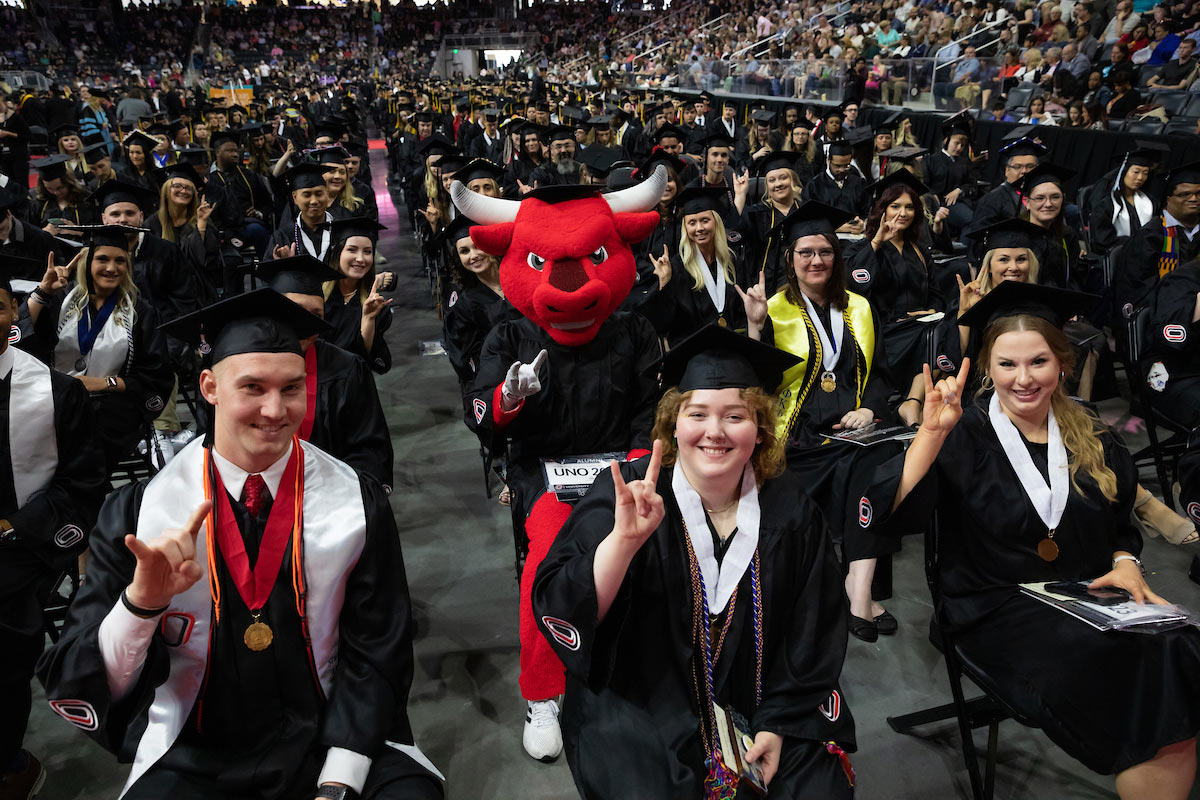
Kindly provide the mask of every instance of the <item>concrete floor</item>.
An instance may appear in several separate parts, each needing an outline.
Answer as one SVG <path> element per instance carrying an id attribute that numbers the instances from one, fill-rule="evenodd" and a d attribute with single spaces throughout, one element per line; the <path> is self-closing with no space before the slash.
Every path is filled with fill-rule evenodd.
<path id="1" fill-rule="evenodd" d="M 408 707 L 419 746 L 447 776 L 447 797 L 456 800 L 555 800 L 577 796 L 564 762 L 546 765 L 529 760 L 519 743 L 525 708 L 517 689 L 517 585 L 514 578 L 512 537 L 507 510 L 485 497 L 477 442 L 464 426 L 457 384 L 445 356 L 420 356 L 419 343 L 440 338 L 441 330 L 406 220 L 398 223 L 381 176 L 375 182 L 383 222 L 390 227 L 380 247 L 402 279 L 389 338 L 396 366 L 377 382 L 391 428 L 396 458 L 396 484 L 391 500 L 403 543 L 417 629 L 416 675 Z M 886 605 L 902 623 L 898 634 L 870 645 L 851 638 L 841 682 L 857 722 L 859 751 L 853 758 L 861 800 L 970 797 L 955 723 L 929 725 L 920 737 L 895 735 L 885 718 L 950 701 L 944 663 L 926 638 L 931 607 L 923 575 L 920 541 L 911 538 L 895 562 L 894 598 Z M 1094 775 L 1061 752 L 1040 733 L 1008 721 L 1001 726 L 996 797 L 1008 800 L 1043 798 L 1090 800 L 1116 797 L 1111 777 Z M 37 690 L 26 746 L 42 759 L 49 773 L 41 800 L 76 800 L 117 797 L 128 769 L 49 711 Z M 1200 589 L 1185 576 L 1195 547 L 1176 547 L 1151 539 L 1143 554 L 1153 588 L 1172 601 L 1200 608 Z M 1110 419 L 1122 414 L 1120 403 L 1103 406 Z M 387 169 L 375 151 L 372 164 L 378 177 Z M 987 734 L 980 731 L 975 742 L 984 748 Z M 1145 438 L 1131 435 L 1131 445 Z M 1190 797 L 1200 800 L 1200 787 Z"/>

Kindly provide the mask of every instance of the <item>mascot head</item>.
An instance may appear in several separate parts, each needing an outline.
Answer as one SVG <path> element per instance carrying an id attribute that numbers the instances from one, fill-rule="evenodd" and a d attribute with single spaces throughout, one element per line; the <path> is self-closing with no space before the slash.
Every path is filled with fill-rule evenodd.
<path id="1" fill-rule="evenodd" d="M 662 197 L 667 173 L 660 166 L 645 182 L 620 191 L 602 195 L 594 186 L 552 186 L 533 190 L 520 201 L 498 199 L 471 192 L 456 180 L 451 187 L 451 198 L 461 213 L 483 224 L 470 228 L 471 238 L 482 251 L 501 257 L 500 280 L 506 299 L 524 315 L 545 330 L 558 343 L 573 347 L 592 341 L 601 326 L 627 296 L 636 278 L 635 258 L 629 246 L 651 234 L 660 217 L 653 209 Z"/>

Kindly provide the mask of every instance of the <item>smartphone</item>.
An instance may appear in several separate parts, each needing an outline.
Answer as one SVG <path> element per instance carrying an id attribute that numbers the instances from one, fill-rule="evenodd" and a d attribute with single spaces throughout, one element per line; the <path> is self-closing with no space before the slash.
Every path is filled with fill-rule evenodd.
<path id="1" fill-rule="evenodd" d="M 47 222 L 56 226 L 64 226 L 72 224 L 71 220 L 64 218 L 50 218 Z"/>
<path id="2" fill-rule="evenodd" d="M 1082 600 L 1099 605 L 1106 606 L 1117 605 L 1133 599 L 1126 590 L 1110 586 L 1091 589 L 1085 584 L 1073 581 L 1062 581 L 1046 584 L 1045 589 L 1050 592 Z"/>

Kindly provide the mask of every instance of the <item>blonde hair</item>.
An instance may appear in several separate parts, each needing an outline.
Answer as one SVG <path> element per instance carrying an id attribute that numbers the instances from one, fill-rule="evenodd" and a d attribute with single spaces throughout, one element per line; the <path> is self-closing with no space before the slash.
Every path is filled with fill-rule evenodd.
<path id="1" fill-rule="evenodd" d="M 131 329 L 136 320 L 136 303 L 138 291 L 134 282 L 132 257 L 127 249 L 121 248 L 127 259 L 127 268 L 118 288 L 120 295 L 114 314 L 126 329 Z M 82 314 L 90 299 L 90 272 L 94 248 L 86 247 L 81 250 L 81 256 L 75 274 L 76 285 L 64 302 L 64 306 L 74 309 L 78 314 Z"/>
<path id="2" fill-rule="evenodd" d="M 161 238 L 173 243 L 176 241 L 172 217 L 169 211 L 171 182 L 176 178 L 167 178 L 160 188 L 160 200 L 156 215 L 159 222 Z M 192 225 L 196 223 L 199 195 L 199 188 L 193 183 L 194 190 L 193 195 L 187 206 L 187 219 L 185 226 Z"/>
<path id="3" fill-rule="evenodd" d="M 801 180 L 797 172 L 790 168 L 786 168 L 792 183 L 792 195 L 790 203 L 794 203 L 798 200 L 802 190 Z M 770 204 L 770 194 L 766 184 L 766 173 L 763 176 L 763 193 L 760 199 L 765 204 Z"/>
<path id="4" fill-rule="evenodd" d="M 990 266 L 995 249 L 989 249 L 985 254 L 981 264 L 979 276 L 979 287 L 981 295 L 985 295 L 997 286 L 992 281 Z M 1033 251 L 1028 248 L 1023 248 L 1028 256 L 1029 265 L 1025 283 L 1037 283 L 1040 269 L 1039 261 Z"/>
<path id="5" fill-rule="evenodd" d="M 1082 495 L 1077 479 L 1078 473 L 1083 472 L 1096 483 L 1102 495 L 1111 503 L 1117 500 L 1117 482 L 1115 474 L 1105 461 L 1103 445 L 1099 435 L 1108 430 L 1101 420 L 1066 394 L 1065 377 L 1061 377 L 1050 400 L 1068 457 L 1071 486 Z M 980 363 L 987 378 L 992 349 L 997 339 L 1005 333 L 1023 331 L 1035 332 L 1041 335 L 1060 364 L 1064 376 L 1073 373 L 1075 366 L 1075 354 L 1064 333 L 1057 326 L 1039 317 L 1023 314 L 1000 318 L 988 327 L 980 352 Z"/>
<path id="6" fill-rule="evenodd" d="M 357 211 L 363 205 L 364 201 L 356 196 L 348 170 L 342 165 L 333 165 L 336 166 L 341 166 L 345 172 L 344 184 L 338 195 L 330 200 L 330 207 L 338 205 L 350 211 Z"/>
<path id="7" fill-rule="evenodd" d="M 681 233 L 678 251 L 683 266 L 694 282 L 693 289 L 698 291 L 705 286 L 705 279 L 702 272 L 699 249 L 686 234 L 686 227 L 684 216 L 694 216 L 689 214 L 680 217 Z M 733 265 L 733 261 L 727 242 L 727 236 L 723 222 L 719 214 L 714 211 L 699 212 L 713 215 L 714 229 L 713 233 L 716 264 L 723 270 L 726 281 L 730 284 L 736 283 L 736 277 Z"/>
<path id="8" fill-rule="evenodd" d="M 744 400 L 755 418 L 759 440 L 752 453 L 750 461 L 759 487 L 767 480 L 781 474 L 785 466 L 784 442 L 777 436 L 777 426 L 780 407 L 779 399 L 758 387 L 738 388 L 740 399 Z M 680 410 L 694 392 L 679 392 L 676 387 L 670 387 L 657 404 L 652 438 L 662 441 L 662 465 L 673 466 L 677 460 L 678 450 L 675 434 L 676 423 Z"/>

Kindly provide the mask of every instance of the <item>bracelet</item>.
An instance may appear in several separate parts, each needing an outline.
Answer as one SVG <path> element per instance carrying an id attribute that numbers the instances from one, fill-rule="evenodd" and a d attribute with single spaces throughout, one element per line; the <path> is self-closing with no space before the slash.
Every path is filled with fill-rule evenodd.
<path id="1" fill-rule="evenodd" d="M 135 605 L 130 601 L 127 595 L 127 590 L 123 590 L 121 594 L 121 599 L 122 603 L 129 612 L 135 616 L 144 619 L 152 619 L 160 615 L 168 609 L 170 605 L 157 609 L 145 609 Z"/>
<path id="2" fill-rule="evenodd" d="M 1120 561 L 1133 561 L 1144 576 L 1146 571 L 1140 559 L 1132 555 L 1127 555 L 1123 554 L 1115 557 L 1112 561 L 1112 566 L 1114 570 Z"/>
<path id="3" fill-rule="evenodd" d="M 907 402 L 911 401 L 920 403 L 922 402 L 920 398 L 912 397 L 910 396 L 901 401 L 897 404 L 897 408 Z"/>
<path id="4" fill-rule="evenodd" d="M 118 388 L 118 378 L 114 376 L 108 376 L 106 379 L 107 386 L 112 389 Z"/>

